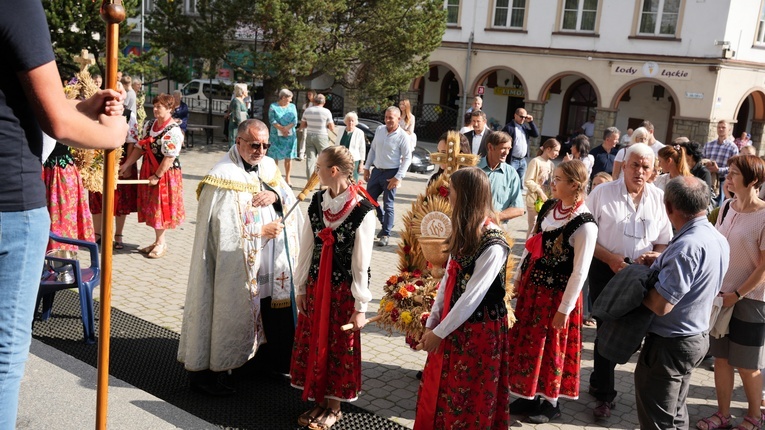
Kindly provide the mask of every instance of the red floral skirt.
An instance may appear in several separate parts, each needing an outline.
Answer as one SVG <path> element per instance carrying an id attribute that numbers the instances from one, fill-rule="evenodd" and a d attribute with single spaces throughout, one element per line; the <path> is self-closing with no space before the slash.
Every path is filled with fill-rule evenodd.
<path id="1" fill-rule="evenodd" d="M 123 184 L 117 186 L 114 195 L 115 202 L 114 211 L 114 216 L 123 216 L 137 211 L 137 185 L 133 184 Z M 89 197 L 90 209 L 92 214 L 102 214 L 102 194 L 98 192 L 90 192 Z M 128 176 L 119 179 L 138 179 L 138 174 L 137 167 L 133 165 Z"/>
<path id="2" fill-rule="evenodd" d="M 81 177 L 75 165 L 71 164 L 64 168 L 57 166 L 43 168 L 43 179 L 46 186 L 48 206 L 51 222 L 50 231 L 62 237 L 84 240 L 93 242 L 95 239 L 92 218 L 89 208 L 86 192 L 83 187 Z M 60 248 L 71 250 L 78 250 L 77 246 L 49 242 L 48 249 Z"/>
<path id="3" fill-rule="evenodd" d="M 507 429 L 510 422 L 509 408 L 510 398 L 508 389 L 509 381 L 508 364 L 511 360 L 510 345 L 507 334 L 508 330 L 507 317 L 502 317 L 495 321 L 486 317 L 483 322 L 466 322 L 441 342 L 443 353 L 443 362 L 437 401 L 434 429 Z M 420 386 L 418 400 L 422 395 L 423 381 Z M 425 368 L 429 366 L 431 360 L 427 360 Z"/>
<path id="4" fill-rule="evenodd" d="M 144 222 L 150 227 L 157 229 L 173 229 L 179 226 L 185 219 L 185 212 L 183 196 L 183 190 L 182 173 L 180 168 L 171 168 L 163 174 L 156 186 L 138 185 L 137 190 L 137 196 L 138 222 Z M 141 179 L 147 179 L 154 173 L 149 170 L 149 163 L 143 162 L 141 170 Z"/>
<path id="5" fill-rule="evenodd" d="M 331 286 L 330 320 L 328 337 L 327 382 L 325 397 L 347 401 L 355 400 L 361 390 L 361 343 L 359 331 L 342 331 L 341 326 L 348 323 L 354 311 L 354 300 L 349 283 Z M 317 396 L 314 386 L 306 386 L 306 376 L 308 372 L 319 373 L 315 363 L 308 362 L 312 338 L 316 336 L 312 328 L 312 320 L 301 312 L 298 317 L 290 369 L 291 381 L 292 386 L 308 391 L 308 397 L 314 400 Z M 314 310 L 315 280 L 309 278 L 306 293 L 306 306 L 309 316 Z"/>
<path id="6" fill-rule="evenodd" d="M 511 344 L 515 346 L 513 359 L 510 363 L 510 391 L 515 395 L 529 399 L 539 395 L 553 401 L 561 397 L 577 399 L 579 395 L 581 347 L 582 299 L 580 294 L 575 307 L 569 315 L 567 325 L 561 330 L 551 329 L 551 322 L 562 300 L 563 291 L 550 289 L 546 287 L 523 283 L 519 289 L 515 312 L 517 321 L 509 332 Z"/>

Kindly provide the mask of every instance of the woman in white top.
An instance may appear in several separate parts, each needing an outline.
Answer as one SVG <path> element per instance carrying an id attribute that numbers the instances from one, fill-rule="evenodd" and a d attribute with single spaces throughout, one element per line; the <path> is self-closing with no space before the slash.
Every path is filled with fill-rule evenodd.
<path id="1" fill-rule="evenodd" d="M 358 117 L 356 112 L 351 111 L 346 114 L 344 121 L 346 127 L 340 138 L 338 144 L 348 148 L 354 160 L 353 177 L 354 181 L 358 183 L 359 175 L 363 173 L 363 167 L 366 155 L 366 139 L 362 130 L 355 127 L 358 123 Z"/>
<path id="2" fill-rule="evenodd" d="M 510 342 L 514 347 L 514 358 L 510 364 L 510 393 L 521 398 L 511 403 L 510 414 L 527 414 L 531 423 L 545 423 L 560 416 L 561 412 L 557 402 L 560 397 L 578 399 L 580 372 L 582 310 L 581 292 L 592 260 L 597 240 L 598 230 L 594 217 L 584 203 L 589 176 L 581 160 L 563 161 L 555 170 L 552 183 L 552 199 L 543 205 L 531 239 L 527 240 L 521 266 L 514 276 L 517 322 L 509 331 Z M 538 395 L 546 399 L 540 405 Z"/>
<path id="3" fill-rule="evenodd" d="M 628 145 L 618 151 L 615 157 L 612 175 L 613 179 L 617 180 L 621 178 L 623 173 L 622 166 L 624 162 L 626 151 L 628 147 L 635 143 L 647 143 L 649 139 L 649 131 L 644 127 L 640 127 L 635 129 Z"/>
<path id="4" fill-rule="evenodd" d="M 670 146 L 665 146 L 659 150 L 657 160 L 663 173 L 656 178 L 653 183 L 657 187 L 664 191 L 666 185 L 669 180 L 681 175 L 684 176 L 692 176 L 688 166 L 684 148 L 677 144 Z"/>
<path id="5" fill-rule="evenodd" d="M 734 382 L 734 369 L 738 371 L 747 400 L 748 410 L 739 428 L 761 428 L 762 422 L 761 402 L 762 375 L 759 369 L 765 368 L 765 347 L 762 342 L 765 337 L 765 202 L 758 197 L 758 189 L 765 181 L 765 163 L 755 155 L 733 156 L 729 161 L 729 171 L 724 185 L 736 196 L 722 204 L 715 228 L 728 239 L 731 252 L 730 264 L 723 280 L 720 294 L 724 308 L 734 307 L 728 333 L 724 338 L 710 338 L 710 354 L 715 357 L 714 369 L 718 411 L 697 423 L 697 428 L 703 430 L 715 428 L 730 428 L 732 421 L 730 406 Z"/>
<path id="6" fill-rule="evenodd" d="M 557 158 L 560 150 L 560 143 L 555 139 L 551 138 L 546 141 L 538 151 L 538 156 L 531 160 L 528 164 L 524 179 L 524 186 L 527 190 L 525 200 L 527 208 L 527 219 L 528 223 L 527 238 L 528 238 L 536 221 L 537 209 L 535 205 L 538 200 L 544 202 L 548 200 L 548 195 L 553 171 L 555 166 L 552 160 Z"/>
<path id="7" fill-rule="evenodd" d="M 399 109 L 401 110 L 400 127 L 409 135 L 411 148 L 414 149 L 416 145 L 417 141 L 415 130 L 415 118 L 411 111 L 411 105 L 408 99 L 402 99 L 399 104 Z"/>

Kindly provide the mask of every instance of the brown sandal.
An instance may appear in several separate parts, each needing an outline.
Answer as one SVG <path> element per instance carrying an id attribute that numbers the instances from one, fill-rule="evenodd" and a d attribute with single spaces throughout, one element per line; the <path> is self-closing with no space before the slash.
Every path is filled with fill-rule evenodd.
<path id="1" fill-rule="evenodd" d="M 334 425 L 339 422 L 343 415 L 341 410 L 334 411 L 334 410 L 330 408 L 326 408 L 322 414 L 311 422 L 308 427 L 311 430 L 328 430 Z M 330 424 L 326 423 L 333 417 L 334 419 Z"/>
<path id="2" fill-rule="evenodd" d="M 297 422 L 301 427 L 305 427 L 310 425 L 315 419 L 324 414 L 325 407 L 318 404 L 311 409 L 305 412 L 299 416 Z"/>

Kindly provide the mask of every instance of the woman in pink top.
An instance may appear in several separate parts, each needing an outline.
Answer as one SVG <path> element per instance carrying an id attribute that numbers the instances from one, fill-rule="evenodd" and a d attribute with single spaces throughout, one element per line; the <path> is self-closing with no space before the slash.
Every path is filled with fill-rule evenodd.
<path id="1" fill-rule="evenodd" d="M 721 208 L 716 227 L 728 240 L 732 253 L 729 268 L 724 278 L 720 295 L 723 299 L 723 308 L 734 306 L 727 336 L 718 339 L 710 338 L 710 354 L 715 357 L 714 370 L 718 409 L 713 415 L 698 422 L 696 427 L 702 430 L 730 427 L 732 421 L 730 407 L 734 382 L 734 369 L 738 371 L 742 381 L 748 404 L 747 414 L 737 429 L 761 429 L 763 418 L 760 408 L 762 397 L 762 376 L 759 370 L 765 367 L 765 298 L 765 202 L 758 197 L 758 190 L 765 180 L 765 162 L 756 156 L 744 155 L 729 158 L 729 171 L 725 185 L 734 198 L 725 202 Z"/>

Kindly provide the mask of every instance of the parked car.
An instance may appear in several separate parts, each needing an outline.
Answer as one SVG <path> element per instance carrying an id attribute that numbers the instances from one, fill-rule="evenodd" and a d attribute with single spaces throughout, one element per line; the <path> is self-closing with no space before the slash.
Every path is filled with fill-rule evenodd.
<path id="1" fill-rule="evenodd" d="M 435 171 L 435 165 L 430 162 L 430 152 L 425 149 L 418 146 L 414 150 L 412 154 L 412 160 L 408 170 L 409 172 L 420 173 L 428 173 Z M 368 153 L 377 128 L 384 124 L 375 120 L 360 118 L 356 127 L 363 131 L 366 139 L 366 152 Z M 334 117 L 335 131 L 337 135 L 336 139 L 339 140 L 345 129 L 344 118 L 338 117 Z"/>

